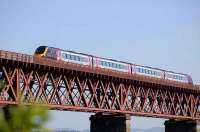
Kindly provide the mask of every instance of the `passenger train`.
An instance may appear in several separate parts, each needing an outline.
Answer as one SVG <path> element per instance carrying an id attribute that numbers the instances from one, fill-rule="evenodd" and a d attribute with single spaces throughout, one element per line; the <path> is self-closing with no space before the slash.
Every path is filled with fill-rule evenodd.
<path id="1" fill-rule="evenodd" d="M 150 67 L 133 64 L 119 61 L 115 60 L 98 57 L 92 55 L 82 54 L 84 53 L 79 53 L 72 51 L 64 50 L 56 48 L 45 46 L 41 46 L 37 48 L 34 54 L 35 56 L 42 57 L 46 57 L 52 59 L 58 60 L 66 62 L 74 63 L 87 66 L 94 68 L 100 68 L 107 69 L 115 71 L 123 72 L 129 74 L 136 74 L 146 76 L 163 79 L 166 80 L 171 80 L 184 83 L 193 84 L 193 82 L 191 76 L 186 74 L 178 73 L 173 72 Z"/>

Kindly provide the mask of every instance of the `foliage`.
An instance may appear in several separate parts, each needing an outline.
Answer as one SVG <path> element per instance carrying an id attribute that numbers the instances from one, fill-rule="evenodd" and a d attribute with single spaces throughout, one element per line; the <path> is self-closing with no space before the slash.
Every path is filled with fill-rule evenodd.
<path id="1" fill-rule="evenodd" d="M 0 117 L 0 131 L 5 132 L 29 132 L 34 130 L 47 131 L 47 129 L 43 127 L 48 119 L 48 116 L 47 109 L 38 105 L 32 105 L 28 106 L 21 104 L 17 106 L 10 106 L 1 110 Z"/>
<path id="2" fill-rule="evenodd" d="M 6 83 L 5 79 L 0 79 L 0 93 L 2 89 L 5 88 L 6 84 Z"/>
<path id="3" fill-rule="evenodd" d="M 39 105 L 33 104 L 25 104 L 21 101 L 18 105 L 14 106 L 9 106 L 1 107 L 0 110 L 0 132 L 24 132 L 39 131 L 44 132 L 49 131 L 44 127 L 46 122 L 48 121 L 48 111 L 47 107 Z M 0 83 L 0 89 L 4 88 L 6 84 L 5 81 L 1 80 Z"/>

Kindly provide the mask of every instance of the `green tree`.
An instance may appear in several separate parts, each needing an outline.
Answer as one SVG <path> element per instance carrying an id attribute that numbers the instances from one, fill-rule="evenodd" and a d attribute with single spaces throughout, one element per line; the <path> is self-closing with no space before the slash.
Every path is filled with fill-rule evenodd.
<path id="1" fill-rule="evenodd" d="M 6 85 L 6 83 L 5 79 L 0 79 L 0 93 Z"/>
<path id="2" fill-rule="evenodd" d="M 22 100 L 18 105 L 14 106 L 5 106 L 0 108 L 0 132 L 24 132 L 39 131 L 43 132 L 44 131 L 49 131 L 46 127 L 45 129 L 45 124 L 48 120 L 48 111 L 47 107 L 39 105 L 33 104 L 25 104 Z M 4 87 L 5 88 L 6 83 L 5 80 L 0 80 L 0 93 Z"/>

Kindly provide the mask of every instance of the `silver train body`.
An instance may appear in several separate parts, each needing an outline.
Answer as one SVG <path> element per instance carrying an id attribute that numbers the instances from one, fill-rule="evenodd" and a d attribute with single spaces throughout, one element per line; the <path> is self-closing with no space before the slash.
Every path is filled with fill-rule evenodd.
<path id="1" fill-rule="evenodd" d="M 125 73 L 130 74 L 134 74 L 151 77 L 180 82 L 191 84 L 193 84 L 193 82 L 191 76 L 186 74 L 178 73 L 173 72 L 155 68 L 153 68 L 145 66 L 137 65 L 129 63 L 119 61 L 115 60 L 98 57 L 81 53 L 78 53 L 73 51 L 69 51 L 51 47 L 43 46 L 41 46 L 36 49 L 35 54 L 36 56 L 45 57 L 62 61 L 72 63 L 88 66 L 88 67 L 99 68 L 116 71 Z"/>

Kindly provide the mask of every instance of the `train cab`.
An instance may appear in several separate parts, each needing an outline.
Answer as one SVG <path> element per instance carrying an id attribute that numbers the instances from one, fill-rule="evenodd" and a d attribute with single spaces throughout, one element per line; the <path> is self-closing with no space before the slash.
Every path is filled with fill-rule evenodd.
<path id="1" fill-rule="evenodd" d="M 35 51 L 34 55 L 38 57 L 42 57 L 46 56 L 46 55 L 48 48 L 47 46 L 39 46 Z"/>

